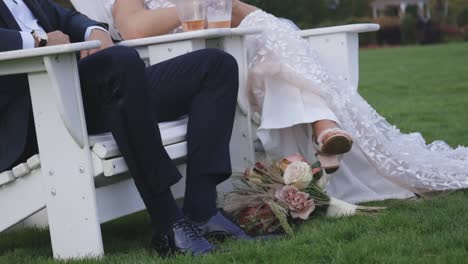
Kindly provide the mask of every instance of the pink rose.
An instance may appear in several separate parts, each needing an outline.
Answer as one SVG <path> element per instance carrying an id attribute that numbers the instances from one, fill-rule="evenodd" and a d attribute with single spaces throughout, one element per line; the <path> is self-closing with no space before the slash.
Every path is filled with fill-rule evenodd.
<path id="1" fill-rule="evenodd" d="M 318 168 L 312 168 L 312 174 L 314 175 L 321 172 L 322 170 L 322 168 L 320 167 L 316 167 Z"/>
<path id="2" fill-rule="evenodd" d="M 281 189 L 277 190 L 276 195 L 277 198 L 286 203 L 289 207 L 292 218 L 299 218 L 305 220 L 307 220 L 310 215 L 315 209 L 315 205 L 313 199 L 309 199 L 310 195 L 304 192 L 300 192 L 296 186 L 292 185 L 286 185 Z"/>
<path id="3" fill-rule="evenodd" d="M 298 161 L 303 162 L 307 162 L 305 158 L 301 155 L 296 153 L 296 154 L 291 155 L 287 157 L 284 158 L 289 161 L 291 163 Z"/>

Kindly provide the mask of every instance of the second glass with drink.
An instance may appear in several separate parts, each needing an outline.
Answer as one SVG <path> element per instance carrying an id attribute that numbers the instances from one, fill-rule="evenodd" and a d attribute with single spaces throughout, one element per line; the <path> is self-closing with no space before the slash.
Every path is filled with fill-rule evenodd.
<path id="1" fill-rule="evenodd" d="M 207 0 L 177 0 L 176 3 L 178 14 L 182 24 L 184 31 L 188 31 L 201 30 L 205 28 L 206 15 L 207 7 Z"/>
<path id="2" fill-rule="evenodd" d="M 208 28 L 231 28 L 232 4 L 232 0 L 207 0 L 207 14 Z"/>

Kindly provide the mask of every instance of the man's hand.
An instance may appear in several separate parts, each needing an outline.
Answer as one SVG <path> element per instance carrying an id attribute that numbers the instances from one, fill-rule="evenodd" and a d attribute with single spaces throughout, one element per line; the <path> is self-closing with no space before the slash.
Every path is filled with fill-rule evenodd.
<path id="1" fill-rule="evenodd" d="M 110 47 L 114 46 L 114 44 L 109 34 L 109 33 L 99 29 L 95 29 L 91 31 L 91 33 L 88 38 L 87 41 L 95 40 L 99 40 L 101 42 L 101 46 L 99 48 L 81 51 L 81 59 L 82 59 L 99 51 Z"/>
<path id="2" fill-rule="evenodd" d="M 60 31 L 54 31 L 47 34 L 48 40 L 46 47 L 47 46 L 51 46 L 55 45 L 68 44 L 70 43 L 70 39 L 69 36 Z M 36 43 L 37 45 L 38 47 L 38 43 Z"/>

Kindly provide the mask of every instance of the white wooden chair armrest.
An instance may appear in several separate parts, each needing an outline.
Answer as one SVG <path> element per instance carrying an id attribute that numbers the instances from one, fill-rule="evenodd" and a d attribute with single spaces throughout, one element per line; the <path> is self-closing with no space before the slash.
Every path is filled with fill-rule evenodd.
<path id="1" fill-rule="evenodd" d="M 10 60 L 22 59 L 36 57 L 42 57 L 46 56 L 62 54 L 67 53 L 74 53 L 83 50 L 98 48 L 101 45 L 99 41 L 88 41 L 84 42 L 68 44 L 52 46 L 30 49 L 14 50 L 15 51 L 0 52 L 0 62 Z M 1 71 L 0 71 L 0 75 L 8 75 Z M 19 73 L 24 73 L 24 71 L 23 71 Z"/>
<path id="2" fill-rule="evenodd" d="M 118 44 L 131 47 L 136 47 L 159 44 L 199 39 L 209 39 L 225 37 L 236 36 L 242 36 L 261 33 L 261 29 L 257 28 L 220 28 L 218 29 L 210 29 L 188 32 L 184 32 L 175 34 L 171 34 L 153 37 L 144 38 L 132 40 L 123 41 Z"/>
<path id="3" fill-rule="evenodd" d="M 381 28 L 378 24 L 366 23 L 364 24 L 354 24 L 338 26 L 327 27 L 312 29 L 304 30 L 300 31 L 300 35 L 305 38 L 307 37 L 320 35 L 324 35 L 340 33 L 361 33 L 377 31 Z"/>

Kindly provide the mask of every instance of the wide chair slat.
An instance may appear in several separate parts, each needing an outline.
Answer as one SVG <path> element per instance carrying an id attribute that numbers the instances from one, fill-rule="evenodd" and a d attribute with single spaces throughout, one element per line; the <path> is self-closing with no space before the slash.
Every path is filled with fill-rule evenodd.
<path id="1" fill-rule="evenodd" d="M 27 163 L 24 163 L 20 164 L 15 167 L 14 167 L 12 171 L 15 177 L 18 178 L 25 176 L 31 172 L 31 170 L 28 165 Z"/>
<path id="2" fill-rule="evenodd" d="M 12 171 L 7 171 L 0 173 L 0 187 L 1 187 L 8 184 L 12 182 L 16 179 Z"/>
<path id="3" fill-rule="evenodd" d="M 27 163 L 30 169 L 32 170 L 36 169 L 40 167 L 40 158 L 39 154 L 37 154 L 33 156 L 27 160 Z"/>

